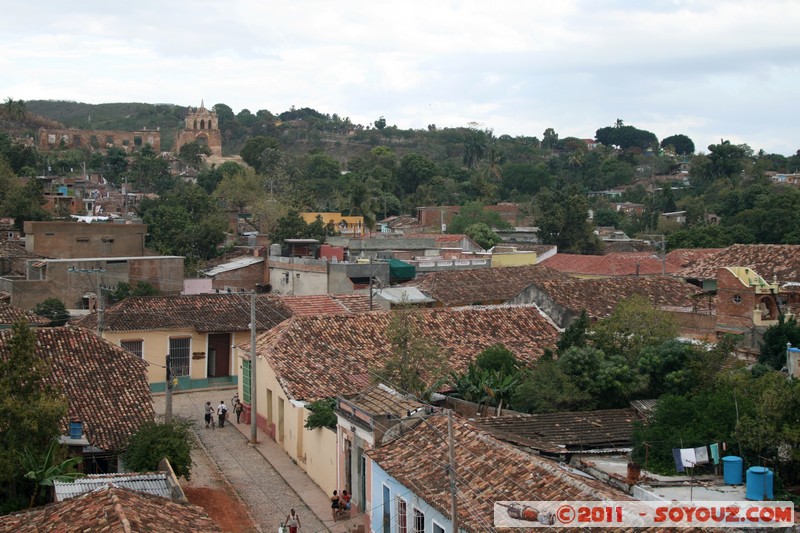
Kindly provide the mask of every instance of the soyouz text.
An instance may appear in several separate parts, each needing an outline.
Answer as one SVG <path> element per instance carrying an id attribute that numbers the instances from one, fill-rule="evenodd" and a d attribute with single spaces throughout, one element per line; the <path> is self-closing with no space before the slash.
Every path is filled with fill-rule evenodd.
<path id="1" fill-rule="evenodd" d="M 749 528 L 784 527 L 794 525 L 794 505 L 790 502 L 717 501 L 696 502 L 686 501 L 671 502 L 630 500 L 632 501 L 504 501 L 494 502 L 494 526 L 499 527 L 589 527 L 696 527 L 700 526 Z"/>

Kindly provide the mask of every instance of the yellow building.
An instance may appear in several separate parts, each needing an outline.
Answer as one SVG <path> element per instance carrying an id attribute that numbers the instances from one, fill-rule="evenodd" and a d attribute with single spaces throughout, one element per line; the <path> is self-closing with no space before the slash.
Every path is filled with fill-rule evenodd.
<path id="1" fill-rule="evenodd" d="M 153 392 L 164 391 L 166 382 L 166 354 L 170 354 L 172 373 L 182 390 L 238 383 L 239 361 L 233 355 L 231 347 L 250 340 L 250 295 L 238 293 L 224 293 L 176 296 L 129 297 L 103 311 L 103 324 L 98 329 L 97 314 L 88 315 L 78 325 L 95 330 L 100 329 L 103 338 L 135 354 L 148 362 L 148 381 Z M 258 294 L 256 303 L 257 319 L 257 330 L 263 332 L 291 317 L 291 311 L 275 296 Z"/>
<path id="2" fill-rule="evenodd" d="M 307 224 L 312 224 L 320 215 L 325 225 L 331 224 L 337 229 L 335 230 L 343 235 L 352 235 L 354 236 L 363 235 L 366 230 L 364 223 L 364 216 L 345 216 L 339 213 L 333 212 L 301 212 L 300 215 Z"/>

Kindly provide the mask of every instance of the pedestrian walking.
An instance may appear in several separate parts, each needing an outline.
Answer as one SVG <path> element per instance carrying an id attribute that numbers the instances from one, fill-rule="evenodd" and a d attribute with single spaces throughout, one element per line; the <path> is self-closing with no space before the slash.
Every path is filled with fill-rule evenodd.
<path id="1" fill-rule="evenodd" d="M 334 490 L 332 495 L 330 499 L 331 503 L 332 517 L 335 522 L 338 514 L 340 510 L 340 498 L 337 490 Z"/>
<path id="2" fill-rule="evenodd" d="M 205 413 L 205 427 L 208 428 L 213 424 L 213 413 L 214 409 L 210 401 L 207 401 L 204 407 Z"/>
<path id="3" fill-rule="evenodd" d="M 285 526 L 289 527 L 289 533 L 296 533 L 301 526 L 300 520 L 298 515 L 296 514 L 295 509 L 291 508 L 290 512 L 285 521 Z"/>
<path id="4" fill-rule="evenodd" d="M 244 409 L 242 402 L 238 400 L 238 397 L 237 400 L 234 406 L 234 411 L 236 415 L 236 420 L 238 425 L 240 422 L 240 417 Z"/>
<path id="5" fill-rule="evenodd" d="M 224 427 L 225 420 L 226 414 L 228 409 L 224 403 L 224 400 L 222 400 L 219 405 L 217 409 L 218 418 L 219 422 L 219 426 L 220 428 Z"/>

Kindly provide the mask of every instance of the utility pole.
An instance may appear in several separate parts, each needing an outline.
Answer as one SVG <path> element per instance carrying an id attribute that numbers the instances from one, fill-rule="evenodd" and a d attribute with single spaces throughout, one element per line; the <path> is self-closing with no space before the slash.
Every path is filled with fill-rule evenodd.
<path id="1" fill-rule="evenodd" d="M 172 421 L 172 382 L 171 365 L 170 367 L 171 360 L 169 352 L 165 357 L 166 375 L 166 392 L 165 423 L 170 424 Z"/>
<path id="2" fill-rule="evenodd" d="M 370 265 L 369 270 L 370 277 L 369 284 L 369 310 L 372 311 L 373 309 L 373 281 L 374 273 L 372 265 L 372 257 L 370 257 L 369 262 Z"/>
<path id="3" fill-rule="evenodd" d="M 251 345 L 250 392 L 251 422 L 250 443 L 253 445 L 257 444 L 257 393 L 256 382 L 257 384 L 256 367 L 257 354 L 256 347 L 256 293 L 254 289 L 251 294 L 251 320 L 250 324 L 251 336 Z"/>
<path id="4" fill-rule="evenodd" d="M 458 533 L 459 527 L 457 509 L 457 497 L 456 474 L 456 464 L 454 450 L 454 439 L 453 416 L 452 409 L 448 411 L 448 433 L 449 455 L 449 471 L 450 479 L 451 501 L 451 511 L 452 533 Z"/>

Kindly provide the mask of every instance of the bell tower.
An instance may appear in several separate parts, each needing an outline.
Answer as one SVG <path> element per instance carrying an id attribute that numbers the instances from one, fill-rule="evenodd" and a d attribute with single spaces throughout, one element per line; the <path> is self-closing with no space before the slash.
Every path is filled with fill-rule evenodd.
<path id="1" fill-rule="evenodd" d="M 177 153 L 182 145 L 187 143 L 194 142 L 209 148 L 212 156 L 222 157 L 221 134 L 219 127 L 217 113 L 212 109 L 206 109 L 202 100 L 199 108 L 189 108 L 188 112 L 185 119 L 185 127 L 177 136 L 174 150 Z"/>

